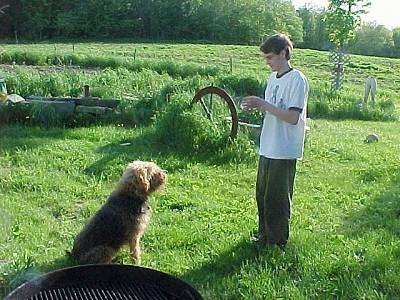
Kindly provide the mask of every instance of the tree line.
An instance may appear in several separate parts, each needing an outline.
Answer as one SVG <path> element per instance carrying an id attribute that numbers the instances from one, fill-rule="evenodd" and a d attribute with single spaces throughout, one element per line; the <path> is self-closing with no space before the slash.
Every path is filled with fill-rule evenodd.
<path id="1" fill-rule="evenodd" d="M 382 25 L 371 22 L 361 24 L 355 28 L 354 38 L 349 40 L 345 47 L 349 53 L 375 56 L 396 57 L 400 57 L 400 28 L 396 28 L 391 31 Z M 328 38 L 329 34 L 326 22 L 326 15 L 328 11 L 312 7 L 308 7 L 307 4 L 296 11 L 301 18 L 303 23 L 303 40 L 298 47 L 321 50 L 328 50 L 331 46 Z"/>
<path id="2" fill-rule="evenodd" d="M 8 0 L 0 11 L 0 38 L 37 40 L 59 38 L 73 39 L 80 38 L 100 39 L 107 38 L 122 38 L 150 40 L 199 41 L 221 43 L 248 44 L 259 44 L 265 37 L 277 31 L 289 34 L 297 47 L 326 50 L 331 47 L 328 36 L 325 19 L 326 11 L 304 6 L 296 11 L 290 0 L 67 0 Z M 347 45 L 350 52 L 361 54 L 388 56 L 400 56 L 400 28 L 392 31 L 376 24 L 366 24 L 358 28 L 355 38 Z"/>

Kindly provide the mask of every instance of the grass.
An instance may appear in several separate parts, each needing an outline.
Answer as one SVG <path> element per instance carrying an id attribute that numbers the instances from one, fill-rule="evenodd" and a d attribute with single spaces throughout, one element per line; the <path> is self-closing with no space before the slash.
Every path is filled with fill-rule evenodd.
<path id="1" fill-rule="evenodd" d="M 93 61 L 94 67 L 98 59 L 98 67 L 102 66 L 102 61 L 107 60 L 121 62 L 133 62 L 144 65 L 148 62 L 148 68 L 155 70 L 160 70 L 165 62 L 172 62 L 170 68 L 182 66 L 187 66 L 189 74 L 197 73 L 214 75 L 219 72 L 221 74 L 229 74 L 232 60 L 232 70 L 234 74 L 242 74 L 250 76 L 264 83 L 266 77 L 264 63 L 257 47 L 252 46 L 187 44 L 125 43 L 75 43 L 73 49 L 73 44 L 63 43 L 59 44 L 47 43 L 34 44 L 36 45 L 26 44 L 17 45 L 7 44 L 0 45 L 0 55 L 7 61 L 6 57 L 12 57 L 14 53 L 27 53 L 31 56 L 33 61 L 42 61 L 42 64 L 47 64 L 44 53 L 50 56 L 59 56 L 63 57 L 74 56 L 79 57 L 83 63 Z M 400 68 L 400 59 L 386 58 L 355 55 L 350 55 L 350 61 L 345 67 L 345 89 L 354 88 L 362 94 L 365 79 L 369 76 L 375 76 L 378 81 L 378 93 L 397 94 L 400 87 L 400 74 L 392 71 Z M 303 71 L 313 85 L 330 79 L 330 65 L 328 52 L 304 49 L 296 49 L 292 58 L 293 65 Z M 207 73 L 201 70 L 211 70 Z"/>
<path id="2" fill-rule="evenodd" d="M 70 265 L 64 254 L 71 246 L 74 237 L 86 220 L 101 204 L 113 188 L 127 162 L 136 159 L 153 160 L 169 171 L 168 189 L 152 198 L 153 216 L 151 225 L 143 240 L 143 265 L 173 274 L 193 284 L 207 299 L 268 298 L 395 298 L 400 292 L 400 235 L 399 174 L 397 147 L 400 141 L 395 123 L 315 120 L 307 141 L 305 159 L 298 164 L 291 240 L 285 253 L 275 249 L 260 249 L 249 243 L 256 226 L 256 209 L 254 197 L 254 186 L 256 166 L 256 151 L 252 161 L 245 163 L 216 163 L 188 155 L 165 151 L 152 142 L 152 138 L 143 139 L 149 129 L 130 130 L 113 126 L 72 129 L 43 129 L 14 126 L 1 127 L 0 162 L 1 210 L 3 233 L 0 244 L 1 274 L 4 293 L 32 276 Z M 372 131 L 381 137 L 378 143 L 367 144 L 362 141 Z M 118 255 L 118 262 L 131 263 L 126 251 Z M 129 147 L 120 145 L 130 141 Z"/>
<path id="3" fill-rule="evenodd" d="M 192 284 L 207 299 L 349 299 L 396 299 L 400 293 L 400 196 L 400 169 L 398 161 L 399 121 L 368 121 L 346 120 L 333 106 L 339 104 L 326 101 L 324 90 L 329 83 L 328 53 L 310 50 L 296 50 L 292 63 L 308 76 L 311 88 L 310 104 L 321 103 L 331 120 L 313 119 L 307 139 L 304 159 L 298 163 L 290 241 L 286 250 L 258 248 L 249 241 L 258 226 L 254 195 L 257 160 L 257 148 L 244 138 L 231 148 L 212 152 L 206 142 L 214 137 L 210 132 L 194 131 L 196 152 L 182 151 L 176 145 L 191 136 L 180 124 L 191 124 L 186 114 L 174 119 L 173 106 L 164 99 L 190 101 L 195 89 L 214 83 L 222 83 L 239 94 L 253 92 L 265 81 L 266 71 L 256 47 L 237 46 L 153 44 L 75 44 L 74 54 L 84 57 L 108 57 L 123 60 L 151 60 L 154 64 L 143 70 L 134 71 L 119 67 L 95 68 L 41 67 L 0 65 L 0 70 L 10 81 L 10 86 L 29 95 L 33 90 L 42 95 L 79 95 L 82 84 L 88 82 L 97 96 L 124 99 L 127 108 L 134 103 L 142 103 L 144 108 L 133 106 L 135 113 L 121 116 L 127 120 L 148 114 L 150 121 L 147 126 L 125 126 L 123 122 L 113 125 L 67 128 L 47 128 L 0 123 L 0 185 L 0 298 L 21 283 L 43 273 L 71 265 L 64 252 L 71 247 L 75 235 L 111 192 L 127 163 L 135 159 L 152 160 L 168 170 L 169 178 L 166 190 L 151 199 L 153 217 L 148 231 L 143 240 L 143 265 L 175 275 Z M 400 60 L 354 56 L 348 67 L 340 100 L 352 102 L 359 96 L 362 100 L 364 78 L 371 75 L 378 77 L 378 108 L 387 103 L 395 105 L 398 113 L 399 74 L 388 70 L 399 68 Z M 1 45 L 0 51 L 31 51 L 31 58 L 53 52 L 59 55 L 69 55 L 72 47 L 67 44 L 39 44 L 33 45 Z M 204 64 L 219 72 L 216 76 L 198 73 Z M 381 139 L 376 143 L 364 143 L 365 136 L 375 132 Z M 119 263 L 132 263 L 126 250 L 115 259 Z M 167 60 L 175 62 L 165 72 L 158 68 Z M 198 75 L 185 77 L 185 64 Z M 233 58 L 233 74 L 229 73 L 229 57 Z M 352 114 L 351 108 L 343 113 Z"/>
<path id="4" fill-rule="evenodd" d="M 192 92 L 210 84 L 225 87 L 233 96 L 243 96 L 243 94 L 259 92 L 264 87 L 266 79 L 265 63 L 259 53 L 257 46 L 173 44 L 95 43 L 57 44 L 41 43 L 33 45 L 16 45 L 8 44 L 0 46 L 0 63 L 9 63 L 14 60 L 17 64 L 43 65 L 34 67 L 21 65 L 14 67 L 10 65 L 0 65 L 0 71 L 7 79 L 10 92 L 17 93 L 25 97 L 30 95 L 47 96 L 76 96 L 81 94 L 82 85 L 89 83 L 93 96 L 125 100 L 127 97 L 140 98 L 150 94 L 158 93 L 161 97 L 166 96 L 164 92 L 174 86 L 185 86 L 183 90 Z M 331 77 L 331 65 L 328 52 L 304 49 L 296 49 L 292 58 L 292 64 L 306 75 L 310 82 L 309 113 L 313 117 L 377 120 L 393 120 L 397 118 L 392 106 L 399 103 L 398 92 L 400 88 L 400 74 L 392 71 L 400 67 L 400 59 L 368 57 L 350 54 L 350 60 L 345 66 L 345 75 L 343 79 L 343 87 L 339 100 L 329 93 Z M 371 76 L 376 77 L 378 82 L 377 98 L 378 106 L 360 112 L 357 104 L 363 100 L 365 79 Z M 326 97 L 333 101 L 325 101 Z"/>

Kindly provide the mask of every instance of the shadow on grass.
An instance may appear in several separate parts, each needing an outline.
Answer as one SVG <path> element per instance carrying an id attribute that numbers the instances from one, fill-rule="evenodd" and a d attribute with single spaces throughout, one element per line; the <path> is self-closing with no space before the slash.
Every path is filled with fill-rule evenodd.
<path id="1" fill-rule="evenodd" d="M 353 249 L 353 259 L 347 262 L 345 269 L 340 263 L 332 268 L 330 276 L 338 281 L 336 286 L 344 291 L 349 290 L 349 284 L 340 279 L 346 271 L 353 277 L 353 282 L 364 282 L 364 286 L 369 286 L 384 298 L 393 299 L 397 299 L 400 294 L 399 266 L 400 256 L 399 240 L 400 236 L 400 169 L 397 167 L 393 169 L 395 175 L 382 194 L 371 200 L 366 204 L 364 208 L 351 214 L 344 220 L 343 229 L 344 233 L 351 239 L 357 240 L 357 246 Z"/>
<path id="2" fill-rule="evenodd" d="M 95 152 L 102 154 L 102 158 L 89 166 L 84 170 L 87 175 L 101 175 L 107 166 L 117 160 L 121 159 L 127 162 L 135 160 L 152 161 L 162 164 L 163 167 L 169 171 L 173 171 L 179 169 L 186 169 L 188 161 L 193 161 L 192 158 L 180 154 L 163 148 L 163 146 L 155 143 L 152 134 L 147 132 L 145 132 L 139 136 L 132 139 L 125 139 L 118 142 L 109 144 L 98 148 Z"/>
<path id="3" fill-rule="evenodd" d="M 102 154 L 102 158 L 85 169 L 86 175 L 100 175 L 111 162 L 122 159 L 127 162 L 134 160 L 154 161 L 170 172 L 187 169 L 191 164 L 200 163 L 211 165 L 224 165 L 234 161 L 241 161 L 240 154 L 234 153 L 233 151 L 229 153 L 222 148 L 215 151 L 196 152 L 182 151 L 178 145 L 175 147 L 168 147 L 157 142 L 152 128 L 144 128 L 143 132 L 138 136 L 131 139 L 125 139 L 118 142 L 109 144 L 98 148 L 96 152 Z M 246 159 L 251 160 L 251 158 Z"/>
<path id="4" fill-rule="evenodd" d="M 260 259 L 261 249 L 254 244 L 247 240 L 241 240 L 238 244 L 215 257 L 211 258 L 211 260 L 206 263 L 195 268 L 182 275 L 182 278 L 190 282 L 195 282 L 202 285 L 210 284 L 214 285 L 218 285 L 218 282 L 224 278 L 235 274 L 240 271 L 243 262 L 255 263 Z"/>
<path id="5" fill-rule="evenodd" d="M 228 278 L 235 280 L 239 277 L 241 272 L 251 272 L 257 270 L 269 271 L 270 273 L 274 273 L 279 269 L 283 268 L 288 270 L 289 276 L 298 279 L 301 275 L 299 258 L 297 252 L 296 246 L 292 244 L 288 245 L 288 249 L 284 252 L 277 247 L 273 246 L 272 247 L 260 246 L 252 242 L 248 239 L 242 239 L 239 243 L 216 256 L 212 258 L 206 263 L 195 268 L 185 273 L 180 277 L 184 280 L 213 294 L 224 293 L 232 294 L 235 291 L 223 291 L 226 287 L 225 283 Z"/>
<path id="6" fill-rule="evenodd" d="M 400 168 L 393 169 L 393 174 L 396 174 L 393 180 L 388 185 L 384 193 L 373 199 L 361 210 L 353 213 L 346 219 L 344 225 L 346 232 L 353 236 L 361 236 L 369 232 L 376 230 L 384 230 L 399 239 L 400 235 L 400 203 L 398 199 L 400 198 Z"/>
<path id="7" fill-rule="evenodd" d="M 60 128 L 46 129 L 42 129 L 38 127 L 32 127 L 18 126 L 12 126 L 0 127 L 0 152 L 10 151 L 14 151 L 22 148 L 27 149 L 33 149 L 39 146 L 43 145 L 46 139 L 63 139 L 65 136 L 65 129 Z"/>
<path id="8" fill-rule="evenodd" d="M 168 147 L 157 142 L 154 133 L 150 127 L 145 127 L 140 129 L 142 133 L 131 139 L 124 139 L 118 142 L 109 144 L 98 148 L 96 152 L 102 154 L 102 158 L 97 161 L 85 169 L 85 174 L 96 175 L 102 174 L 105 169 L 116 160 L 122 160 L 125 162 L 129 162 L 133 160 L 143 160 L 154 161 L 161 164 L 164 168 L 171 172 L 186 169 L 191 163 L 201 163 L 211 165 L 223 165 L 232 162 L 246 162 L 245 160 L 252 160 L 244 154 L 238 154 L 239 150 L 227 151 L 222 147 L 213 151 L 207 148 L 204 152 L 196 151 L 198 152 L 183 151 L 179 144 L 174 147 Z M 70 135 L 70 129 L 58 128 L 45 129 L 37 127 L 15 126 L 0 127 L 0 152 L 12 152 L 20 149 L 31 150 L 39 146 L 43 146 L 47 141 L 64 139 Z"/>

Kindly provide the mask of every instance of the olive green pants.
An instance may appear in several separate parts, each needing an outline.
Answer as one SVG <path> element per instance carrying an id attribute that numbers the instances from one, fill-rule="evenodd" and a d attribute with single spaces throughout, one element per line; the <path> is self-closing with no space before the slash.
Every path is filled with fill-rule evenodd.
<path id="1" fill-rule="evenodd" d="M 284 247 L 288 241 L 289 235 L 289 221 L 291 213 L 291 204 L 293 192 L 293 188 L 296 169 L 296 159 L 270 159 L 260 155 L 256 186 L 256 196 L 258 211 L 259 222 L 258 231 L 258 237 L 260 241 L 269 244 L 275 244 Z"/>

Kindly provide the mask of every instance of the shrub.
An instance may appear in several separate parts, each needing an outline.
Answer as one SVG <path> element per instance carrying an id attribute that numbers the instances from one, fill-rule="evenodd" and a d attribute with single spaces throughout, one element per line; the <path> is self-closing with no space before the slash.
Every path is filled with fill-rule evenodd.
<path id="1" fill-rule="evenodd" d="M 205 117 L 199 114 L 195 114 L 191 109 L 189 103 L 184 100 L 182 96 L 179 98 L 174 97 L 174 102 L 169 104 L 162 113 L 158 114 L 154 124 L 156 141 L 160 142 L 169 148 L 183 152 L 191 152 L 195 151 L 197 153 L 217 148 L 223 143 L 227 142 L 224 133 L 219 131 L 218 128 L 214 128 L 213 124 Z"/>
<path id="2" fill-rule="evenodd" d="M 203 159 L 214 162 L 240 162 L 254 160 L 254 144 L 244 133 L 239 133 L 238 138 L 232 142 L 229 138 L 229 132 L 225 132 L 220 128 L 216 126 L 203 115 L 195 113 L 187 102 L 185 97 L 175 97 L 173 102 L 167 106 L 163 112 L 157 115 L 154 126 L 154 136 L 155 142 L 160 143 L 167 148 L 177 152 L 184 153 L 190 155 L 195 155 Z"/>

